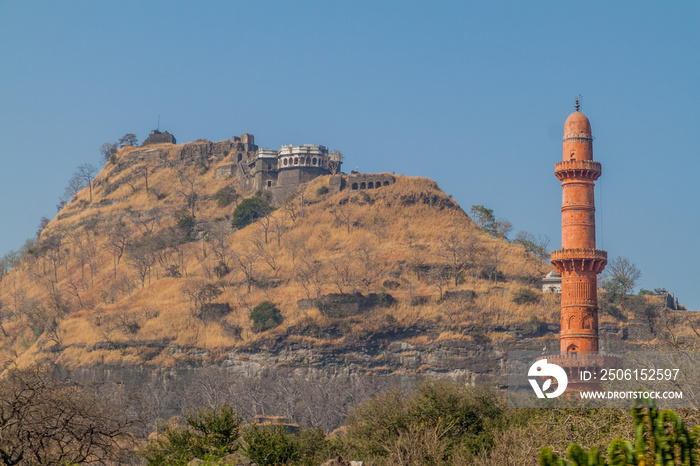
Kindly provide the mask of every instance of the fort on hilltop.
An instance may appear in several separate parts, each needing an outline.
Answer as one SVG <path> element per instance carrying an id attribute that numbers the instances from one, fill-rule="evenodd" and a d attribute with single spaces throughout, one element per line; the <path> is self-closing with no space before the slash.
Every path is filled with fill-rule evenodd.
<path id="1" fill-rule="evenodd" d="M 166 131 L 161 133 L 157 128 L 156 130 L 152 130 L 148 137 L 143 141 L 142 146 L 147 146 L 147 145 L 167 143 L 172 144 L 176 144 L 175 136 Z"/>
<path id="2" fill-rule="evenodd" d="M 262 191 L 270 192 L 274 203 L 279 204 L 288 195 L 297 191 L 300 185 L 307 183 L 320 176 L 333 175 L 329 182 L 329 190 L 334 193 L 344 189 L 357 190 L 375 189 L 393 184 L 396 178 L 389 174 L 364 174 L 353 171 L 348 175 L 341 172 L 342 158 L 339 152 L 331 151 L 325 146 L 316 144 L 284 145 L 278 149 L 257 147 L 253 134 L 245 133 L 240 136 L 234 136 L 228 140 L 217 142 L 202 140 L 183 144 L 178 153 L 179 160 L 204 161 L 216 163 L 227 162 L 217 167 L 214 172 L 215 178 L 236 178 L 244 189 L 249 192 Z M 169 133 L 153 130 L 142 146 L 158 144 L 175 144 L 175 136 Z M 131 156 L 136 157 L 144 151 L 134 151 Z"/>

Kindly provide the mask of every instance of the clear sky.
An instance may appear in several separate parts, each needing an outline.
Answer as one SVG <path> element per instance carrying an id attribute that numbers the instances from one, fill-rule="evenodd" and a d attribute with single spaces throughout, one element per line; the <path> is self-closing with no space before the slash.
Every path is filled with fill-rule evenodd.
<path id="1" fill-rule="evenodd" d="M 519 229 L 550 236 L 552 249 L 560 248 L 561 188 L 552 171 L 562 156 L 563 125 L 578 94 L 594 131 L 594 158 L 604 165 L 597 189 L 598 247 L 631 260 L 643 271 L 641 287 L 665 287 L 692 309 L 700 309 L 698 232 L 700 228 L 698 113 L 700 74 L 700 2 L 600 1 L 459 2 L 367 1 L 168 1 L 0 1 L 0 238 L 0 254 L 20 247 L 36 230 L 41 216 L 54 217 L 58 198 L 75 168 L 83 162 L 99 163 L 99 146 L 133 131 L 142 141 L 158 122 L 182 143 L 202 138 L 217 141 L 250 131 L 260 146 L 276 148 L 283 144 L 317 143 L 345 153 L 345 169 L 431 177 L 467 211 L 474 204 L 486 205 Z"/>

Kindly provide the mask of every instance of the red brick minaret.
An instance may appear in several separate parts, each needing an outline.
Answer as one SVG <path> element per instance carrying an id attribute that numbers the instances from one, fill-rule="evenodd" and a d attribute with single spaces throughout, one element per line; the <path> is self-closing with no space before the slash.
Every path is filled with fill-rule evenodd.
<path id="1" fill-rule="evenodd" d="M 562 249 L 551 252 L 551 263 L 562 278 L 560 351 L 569 353 L 574 352 L 598 352 L 598 328 L 597 275 L 602 272 L 607 262 L 607 252 L 596 249 L 594 188 L 595 182 L 601 175 L 601 164 L 593 160 L 591 125 L 588 118 L 579 111 L 579 102 L 576 98 L 576 111 L 569 116 L 565 123 L 563 143 L 563 161 L 555 164 L 555 175 L 562 183 L 563 194 L 562 207 Z"/>

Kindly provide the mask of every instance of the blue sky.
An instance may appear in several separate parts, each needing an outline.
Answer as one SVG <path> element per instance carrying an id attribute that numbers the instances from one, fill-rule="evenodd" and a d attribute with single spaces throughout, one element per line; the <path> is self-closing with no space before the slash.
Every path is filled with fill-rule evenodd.
<path id="1" fill-rule="evenodd" d="M 626 256 L 640 267 L 643 288 L 665 287 L 692 309 L 700 309 L 697 265 L 700 261 L 698 241 L 700 196 L 696 181 L 700 167 L 697 138 L 700 71 L 700 2 L 575 2 L 571 1 L 499 2 L 280 1 L 172 2 L 113 1 L 17 2 L 0 0 L 0 196 L 0 253 L 19 248 L 35 232 L 41 216 L 54 217 L 57 200 L 76 166 L 84 162 L 99 163 L 99 146 L 132 131 L 142 140 L 158 124 L 184 142 L 204 138 L 217 141 L 249 131 L 263 147 L 317 142 L 346 154 L 346 169 L 432 177 L 468 211 L 472 204 L 485 204 L 520 230 L 550 236 L 553 249 L 559 248 L 561 188 L 553 173 L 553 165 L 561 159 L 563 124 L 578 94 L 594 132 L 594 158 L 604 165 L 597 189 L 598 245 L 614 256 Z"/>

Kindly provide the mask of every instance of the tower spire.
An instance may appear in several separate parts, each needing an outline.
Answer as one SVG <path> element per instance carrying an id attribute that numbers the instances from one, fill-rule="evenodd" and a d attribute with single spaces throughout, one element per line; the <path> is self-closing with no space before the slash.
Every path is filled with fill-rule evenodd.
<path id="1" fill-rule="evenodd" d="M 579 97 L 577 97 L 579 96 L 575 97 L 575 108 L 576 112 L 578 112 L 580 108 Z"/>

